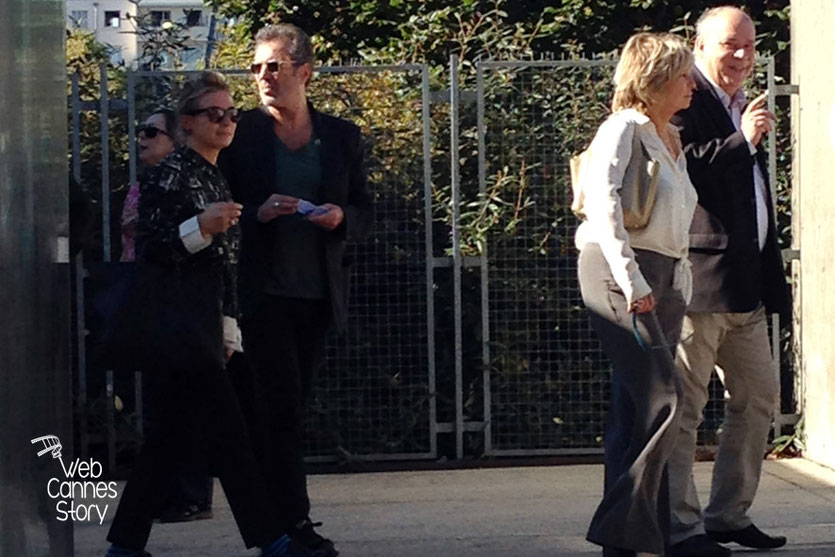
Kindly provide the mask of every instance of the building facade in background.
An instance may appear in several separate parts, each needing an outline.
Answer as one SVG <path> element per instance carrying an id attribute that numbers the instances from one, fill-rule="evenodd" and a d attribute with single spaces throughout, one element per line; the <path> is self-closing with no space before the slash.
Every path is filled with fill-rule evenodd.
<path id="1" fill-rule="evenodd" d="M 170 22 L 185 25 L 189 49 L 179 55 L 179 60 L 186 69 L 195 69 L 204 59 L 208 44 L 213 11 L 201 0 L 67 0 L 67 28 L 83 29 L 93 33 L 98 41 L 112 47 L 111 61 L 134 67 L 142 51 L 142 40 L 138 32 L 138 21 L 142 21 L 153 27 L 162 27 Z M 165 66 L 174 67 L 175 61 L 170 58 L 166 60 Z"/>

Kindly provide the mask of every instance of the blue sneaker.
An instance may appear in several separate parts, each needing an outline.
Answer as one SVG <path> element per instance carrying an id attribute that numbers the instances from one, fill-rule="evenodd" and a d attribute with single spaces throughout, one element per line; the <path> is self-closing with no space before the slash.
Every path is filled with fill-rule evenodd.
<path id="1" fill-rule="evenodd" d="M 111 545 L 105 557 L 153 557 L 149 552 L 142 550 L 138 550 L 126 548 L 114 545 Z"/>
<path id="2" fill-rule="evenodd" d="M 325 557 L 316 552 L 311 552 L 295 542 L 286 534 L 261 549 L 261 557 Z"/>

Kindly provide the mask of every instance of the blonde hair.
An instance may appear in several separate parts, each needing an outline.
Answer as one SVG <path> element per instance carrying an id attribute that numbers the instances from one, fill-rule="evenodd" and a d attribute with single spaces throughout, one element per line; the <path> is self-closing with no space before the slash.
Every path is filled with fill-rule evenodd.
<path id="1" fill-rule="evenodd" d="M 655 33 L 641 32 L 630 37 L 623 49 L 614 76 L 615 90 L 612 103 L 613 111 L 634 108 L 645 114 L 647 109 L 656 99 L 656 95 L 673 76 L 683 69 L 692 66 L 694 60 L 692 52 L 681 37 L 668 33 Z"/>

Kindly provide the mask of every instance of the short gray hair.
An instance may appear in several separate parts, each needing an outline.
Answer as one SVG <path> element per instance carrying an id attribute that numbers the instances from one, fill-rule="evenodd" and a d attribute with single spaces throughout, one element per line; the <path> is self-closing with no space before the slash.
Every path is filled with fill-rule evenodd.
<path id="1" fill-rule="evenodd" d="M 724 5 L 711 8 L 702 13 L 702 14 L 695 23 L 696 38 L 703 38 L 711 22 L 718 17 L 729 11 L 742 13 L 746 17 L 753 22 L 748 14 L 741 7 L 730 5 Z"/>
<path id="2" fill-rule="evenodd" d="M 298 66 L 308 63 L 312 65 L 314 60 L 312 44 L 309 36 L 300 28 L 292 24 L 286 23 L 271 25 L 261 28 L 257 33 L 254 40 L 256 48 L 262 44 L 282 40 L 289 42 L 289 52 L 292 62 Z"/>

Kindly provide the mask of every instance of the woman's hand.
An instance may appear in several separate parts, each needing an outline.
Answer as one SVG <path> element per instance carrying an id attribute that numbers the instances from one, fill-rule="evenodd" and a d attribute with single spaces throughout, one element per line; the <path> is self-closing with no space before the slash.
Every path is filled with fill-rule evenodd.
<path id="1" fill-rule="evenodd" d="M 231 226 L 236 226 L 241 214 L 242 205 L 232 202 L 217 202 L 208 205 L 198 217 L 198 221 L 201 233 L 205 236 L 221 233 L 225 233 Z"/>
<path id="2" fill-rule="evenodd" d="M 652 311 L 655 307 L 656 303 L 652 294 L 650 293 L 632 303 L 629 310 L 631 312 L 635 312 L 639 314 L 646 313 Z"/>

